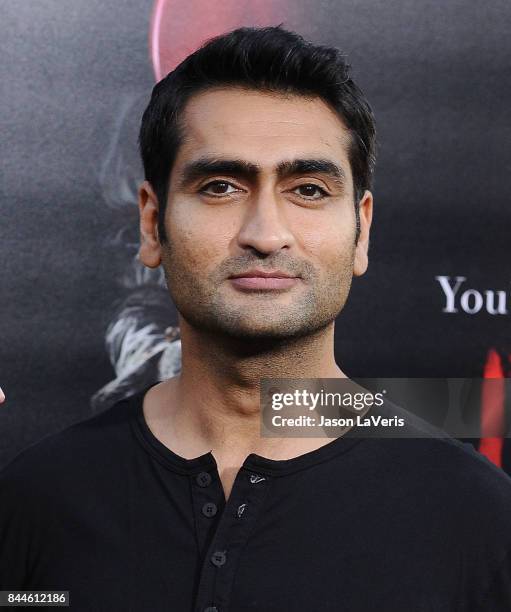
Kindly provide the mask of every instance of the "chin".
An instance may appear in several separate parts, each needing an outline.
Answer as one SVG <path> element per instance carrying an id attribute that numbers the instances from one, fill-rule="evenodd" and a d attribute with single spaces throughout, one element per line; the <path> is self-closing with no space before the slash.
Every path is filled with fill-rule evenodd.
<path id="1" fill-rule="evenodd" d="M 191 327 L 215 337 L 223 337 L 227 341 L 231 339 L 247 342 L 274 343 L 290 341 L 312 335 L 329 326 L 334 322 L 337 315 L 337 310 L 324 311 L 301 308 L 288 309 L 275 303 L 270 309 L 265 308 L 253 309 L 229 309 L 224 306 L 217 308 L 210 304 L 209 308 L 185 312 L 181 311 L 183 317 Z"/>
<path id="2" fill-rule="evenodd" d="M 304 325 L 293 325 L 293 322 L 285 321 L 279 323 L 274 322 L 269 325 L 267 320 L 263 322 L 259 321 L 245 322 L 241 325 L 237 324 L 229 325 L 221 325 L 219 331 L 228 337 L 248 342 L 261 343 L 281 343 L 290 342 L 297 339 L 309 336 L 329 325 L 332 321 L 322 322 L 319 324 L 311 321 Z"/>

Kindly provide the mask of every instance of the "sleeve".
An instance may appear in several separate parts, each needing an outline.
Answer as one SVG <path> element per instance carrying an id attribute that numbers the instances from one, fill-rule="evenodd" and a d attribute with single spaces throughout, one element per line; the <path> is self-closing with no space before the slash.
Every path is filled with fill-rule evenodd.
<path id="1" fill-rule="evenodd" d="M 511 550 L 508 550 L 503 560 L 496 571 L 493 575 L 489 585 L 484 591 L 477 606 L 473 610 L 473 612 L 511 612 Z"/>

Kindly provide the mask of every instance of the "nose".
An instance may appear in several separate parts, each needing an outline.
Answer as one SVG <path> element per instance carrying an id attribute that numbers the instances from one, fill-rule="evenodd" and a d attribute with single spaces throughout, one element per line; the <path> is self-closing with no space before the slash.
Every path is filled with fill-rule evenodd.
<path id="1" fill-rule="evenodd" d="M 243 221 L 237 236 L 238 244 L 241 248 L 252 248 L 262 253 L 268 254 L 272 252 L 291 247 L 294 242 L 294 238 L 285 215 L 284 202 L 279 202 L 278 196 L 270 186 L 269 188 L 260 190 L 251 197 L 244 212 Z"/>

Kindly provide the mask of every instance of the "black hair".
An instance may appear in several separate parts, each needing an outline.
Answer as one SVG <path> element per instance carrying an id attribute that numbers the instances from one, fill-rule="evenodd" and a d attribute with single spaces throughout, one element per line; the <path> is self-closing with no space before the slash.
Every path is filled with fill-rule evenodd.
<path id="1" fill-rule="evenodd" d="M 318 97 L 327 103 L 339 116 L 351 134 L 349 157 L 354 183 L 357 225 L 356 242 L 360 231 L 358 204 L 365 190 L 371 188 L 375 161 L 376 134 L 373 113 L 363 93 L 349 76 L 350 67 L 339 50 L 333 47 L 314 45 L 296 33 L 286 30 L 280 25 L 260 28 L 242 27 L 211 39 L 190 55 L 165 77 L 154 86 L 151 98 L 142 118 L 139 137 L 139 145 L 146 179 L 152 186 L 159 203 L 158 231 L 161 242 L 167 241 L 164 223 L 170 173 L 182 140 L 182 127 L 179 118 L 188 100 L 195 94 L 212 88 L 229 86 L 269 92 Z"/>

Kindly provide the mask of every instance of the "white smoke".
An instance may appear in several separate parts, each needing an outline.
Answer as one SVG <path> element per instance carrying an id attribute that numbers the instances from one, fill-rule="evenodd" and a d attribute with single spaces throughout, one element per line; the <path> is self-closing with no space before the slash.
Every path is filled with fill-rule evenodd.
<path id="1" fill-rule="evenodd" d="M 120 98 L 119 110 L 113 129 L 109 147 L 100 168 L 98 179 L 102 195 L 107 206 L 120 212 L 122 220 L 106 243 L 126 252 L 126 263 L 124 271 L 117 280 L 124 297 L 120 298 L 115 305 L 115 312 L 106 330 L 105 339 L 106 349 L 115 372 L 115 378 L 96 392 L 91 399 L 91 405 L 94 411 L 102 410 L 155 382 L 167 379 L 178 373 L 181 368 L 181 344 L 178 327 L 168 324 L 174 317 L 162 267 L 150 270 L 138 259 L 138 222 L 137 189 L 143 178 L 142 167 L 137 148 L 138 131 L 143 110 L 147 102 L 145 98 L 133 95 Z"/>

